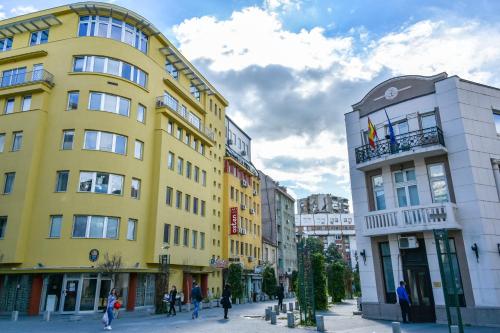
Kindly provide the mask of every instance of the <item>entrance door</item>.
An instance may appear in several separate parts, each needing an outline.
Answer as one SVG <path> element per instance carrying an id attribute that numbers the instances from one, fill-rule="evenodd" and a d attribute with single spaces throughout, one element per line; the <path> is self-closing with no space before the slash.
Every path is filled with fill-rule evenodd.
<path id="1" fill-rule="evenodd" d="M 107 307 L 107 303 L 108 297 L 112 287 L 112 283 L 111 279 L 101 279 L 100 282 L 100 286 L 98 304 L 98 309 L 99 311 L 103 310 Z"/>
<path id="2" fill-rule="evenodd" d="M 75 312 L 76 310 L 79 286 L 79 280 L 73 279 L 67 279 L 64 288 L 62 295 L 62 303 L 63 305 L 62 312 Z"/>

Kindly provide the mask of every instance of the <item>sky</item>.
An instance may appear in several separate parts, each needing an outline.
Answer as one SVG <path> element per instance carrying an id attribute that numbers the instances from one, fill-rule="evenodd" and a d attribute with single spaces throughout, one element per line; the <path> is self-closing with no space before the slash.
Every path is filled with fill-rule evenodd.
<path id="1" fill-rule="evenodd" d="M 390 77 L 409 74 L 431 75 L 441 72 L 500 87 L 500 0 L 452 0 L 387 0 L 383 1 L 341 0 L 221 0 L 143 1 L 115 0 L 110 2 L 130 9 L 145 17 L 164 33 L 229 101 L 228 115 L 252 137 L 252 158 L 254 165 L 287 187 L 292 196 L 299 198 L 315 193 L 330 193 L 351 199 L 344 116 L 371 88 Z M 35 1 L 0 0 L 0 19 L 69 3 L 55 0 Z"/>

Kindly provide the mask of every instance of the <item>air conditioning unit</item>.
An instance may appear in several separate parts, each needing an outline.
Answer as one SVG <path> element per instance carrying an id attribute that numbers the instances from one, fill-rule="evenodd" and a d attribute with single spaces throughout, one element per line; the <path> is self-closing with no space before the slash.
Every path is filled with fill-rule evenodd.
<path id="1" fill-rule="evenodd" d="M 257 196 L 257 190 L 253 190 L 253 196 Z"/>
<path id="2" fill-rule="evenodd" d="M 414 249 L 419 247 L 419 244 L 417 239 L 415 236 L 405 237 L 401 237 L 400 235 L 399 240 L 399 248 L 402 249 Z"/>
<path id="3" fill-rule="evenodd" d="M 246 209 L 246 205 L 242 204 L 241 203 L 241 207 L 240 205 L 241 210 L 245 210 Z"/>
<path id="4" fill-rule="evenodd" d="M 246 188 L 247 186 L 248 188 L 248 182 L 244 179 L 242 179 L 241 182 L 241 186 Z"/>
<path id="5" fill-rule="evenodd" d="M 251 208 L 249 210 L 250 215 L 251 214 L 255 214 L 255 209 Z"/>

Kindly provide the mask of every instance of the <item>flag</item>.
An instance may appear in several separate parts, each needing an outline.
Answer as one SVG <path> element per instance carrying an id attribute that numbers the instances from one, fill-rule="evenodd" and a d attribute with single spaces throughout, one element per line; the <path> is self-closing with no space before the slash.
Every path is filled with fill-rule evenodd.
<path id="1" fill-rule="evenodd" d="M 368 118 L 368 137 L 369 143 L 373 150 L 374 148 L 375 150 L 375 137 L 378 137 L 377 134 L 375 126 L 374 126 L 369 117 Z"/>
<path id="2" fill-rule="evenodd" d="M 389 118 L 386 110 L 384 109 L 386 116 L 388 120 L 389 133 L 390 141 L 391 145 L 395 145 L 396 143 L 396 136 L 395 136 L 393 127 L 391 122 Z"/>

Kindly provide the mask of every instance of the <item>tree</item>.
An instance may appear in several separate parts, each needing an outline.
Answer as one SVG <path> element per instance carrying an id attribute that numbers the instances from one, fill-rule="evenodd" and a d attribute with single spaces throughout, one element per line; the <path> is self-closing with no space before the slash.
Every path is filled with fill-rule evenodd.
<path id="1" fill-rule="evenodd" d="M 263 292 L 269 296 L 271 298 L 276 294 L 277 280 L 275 275 L 275 271 L 273 267 L 269 265 L 266 265 L 263 270 L 262 277 L 263 275 L 262 288 Z"/>
<path id="2" fill-rule="evenodd" d="M 105 253 L 103 262 L 98 264 L 98 268 L 102 273 L 106 273 L 111 275 L 111 279 L 115 282 L 116 282 L 116 278 L 119 271 L 122 265 L 122 259 L 120 255 L 114 254 L 110 257 L 108 253 Z"/>
<path id="3" fill-rule="evenodd" d="M 324 310 L 328 309 L 327 288 L 326 274 L 325 267 L 325 258 L 323 254 L 318 252 L 311 254 L 311 265 L 313 273 L 314 292 L 316 309 L 320 310 Z"/>
<path id="4" fill-rule="evenodd" d="M 228 282 L 231 287 L 231 292 L 233 300 L 233 302 L 237 299 L 238 299 L 242 298 L 244 290 L 244 287 L 242 282 L 243 274 L 243 270 L 242 265 L 234 263 L 233 263 L 229 265 L 228 270 Z"/>
<path id="5" fill-rule="evenodd" d="M 345 282 L 344 278 L 345 264 L 341 261 L 336 261 L 328 265 L 328 292 L 332 298 L 332 302 L 340 302 L 345 296 Z"/>
<path id="6" fill-rule="evenodd" d="M 313 237 L 309 237 L 305 239 L 307 240 L 306 241 L 305 245 L 308 249 L 310 254 L 318 253 L 323 254 L 324 252 L 324 247 L 323 243 L 319 238 Z"/>
<path id="7" fill-rule="evenodd" d="M 292 271 L 291 279 L 292 283 L 292 290 L 297 296 L 298 294 L 298 271 L 294 270 L 295 271 Z"/>
<path id="8" fill-rule="evenodd" d="M 335 262 L 333 261 L 343 260 L 342 254 L 339 251 L 335 243 L 331 243 L 328 247 L 325 254 L 326 258 L 326 262 L 329 264 Z"/>

